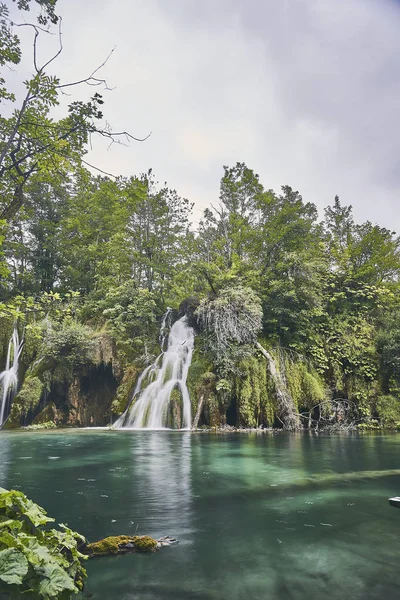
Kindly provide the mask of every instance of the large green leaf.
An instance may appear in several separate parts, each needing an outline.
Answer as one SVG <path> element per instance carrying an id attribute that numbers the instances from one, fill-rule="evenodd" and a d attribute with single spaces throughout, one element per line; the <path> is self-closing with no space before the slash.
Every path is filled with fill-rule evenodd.
<path id="1" fill-rule="evenodd" d="M 0 531 L 0 549 L 16 547 L 18 545 L 16 536 L 11 534 L 7 531 Z"/>
<path id="2" fill-rule="evenodd" d="M 39 591 L 43 596 L 45 598 L 57 598 L 62 592 L 67 591 L 75 592 L 78 591 L 72 578 L 68 576 L 62 568 L 54 565 L 47 565 L 40 569 L 40 574 L 42 578 L 39 585 Z"/>
<path id="3" fill-rule="evenodd" d="M 0 488 L 0 509 L 5 509 L 4 511 L 6 516 L 11 517 L 22 515 L 26 517 L 35 527 L 54 521 L 54 519 L 47 517 L 45 510 L 29 499 L 21 492 L 15 491 L 16 490 L 7 491 Z"/>
<path id="4" fill-rule="evenodd" d="M 19 550 L 11 548 L 12 549 L 6 549 L 0 552 L 0 579 L 6 583 L 20 585 L 28 571 L 28 563 L 24 555 Z"/>
<path id="5" fill-rule="evenodd" d="M 46 546 L 39 543 L 37 539 L 32 536 L 21 534 L 18 537 L 19 544 L 21 549 L 30 563 L 34 566 L 40 566 L 52 560 L 51 554 L 49 550 Z"/>
<path id="6" fill-rule="evenodd" d="M 47 517 L 45 511 L 41 507 L 37 505 L 32 501 L 28 500 L 27 504 L 26 502 L 24 513 L 26 517 L 28 517 L 34 526 L 37 527 L 40 525 L 44 525 L 50 522 L 54 522 L 54 519 Z"/>
<path id="7" fill-rule="evenodd" d="M 13 529 L 18 531 L 21 529 L 22 525 L 23 524 L 19 521 L 14 519 L 9 519 L 5 518 L 5 520 L 1 520 L 0 523 L 0 530 L 4 528 Z"/>

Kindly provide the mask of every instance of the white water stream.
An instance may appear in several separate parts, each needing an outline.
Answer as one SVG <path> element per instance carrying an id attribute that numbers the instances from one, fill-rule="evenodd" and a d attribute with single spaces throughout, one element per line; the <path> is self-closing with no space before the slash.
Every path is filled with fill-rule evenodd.
<path id="1" fill-rule="evenodd" d="M 179 389 L 182 401 L 182 412 L 181 417 L 182 429 L 191 429 L 191 406 L 189 394 L 186 383 L 188 372 L 191 362 L 194 344 L 194 333 L 192 328 L 187 325 L 187 317 L 183 317 L 174 323 L 166 340 L 166 329 L 170 315 L 170 308 L 164 317 L 161 325 L 160 334 L 161 353 L 152 364 L 145 369 L 140 376 L 136 385 L 131 402 L 124 414 L 113 424 L 117 428 L 150 429 L 163 429 L 167 428 L 171 396 L 174 389 Z M 167 347 L 164 352 L 165 343 Z"/>
<path id="2" fill-rule="evenodd" d="M 6 419 L 13 400 L 17 392 L 18 386 L 18 374 L 19 358 L 22 351 L 24 340 L 20 341 L 16 326 L 15 328 L 9 342 L 5 370 L 0 373 L 0 387 L 1 391 L 0 400 L 0 428 Z"/>

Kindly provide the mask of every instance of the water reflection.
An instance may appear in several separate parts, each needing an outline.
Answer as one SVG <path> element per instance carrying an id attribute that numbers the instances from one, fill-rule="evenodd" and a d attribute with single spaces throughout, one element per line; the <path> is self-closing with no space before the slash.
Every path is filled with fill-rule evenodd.
<path id="1" fill-rule="evenodd" d="M 3 439 L 0 444 L 0 487 L 7 489 L 9 468 L 10 460 L 10 448 L 9 441 L 5 438 L 3 442 Z"/>
<path id="2" fill-rule="evenodd" d="M 135 497 L 139 496 L 141 507 L 141 515 L 140 530 L 158 536 L 169 534 L 176 535 L 179 528 L 180 535 L 184 536 L 192 530 L 191 520 L 192 514 L 191 457 L 191 434 L 187 432 L 170 433 L 153 431 L 155 432 L 135 432 L 130 434 L 133 483 Z"/>

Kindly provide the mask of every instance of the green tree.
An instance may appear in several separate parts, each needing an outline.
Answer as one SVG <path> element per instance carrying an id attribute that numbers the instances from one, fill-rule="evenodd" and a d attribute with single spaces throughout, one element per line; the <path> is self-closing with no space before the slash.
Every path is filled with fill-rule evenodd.
<path id="1" fill-rule="evenodd" d="M 24 82 L 25 91 L 20 98 L 9 92 L 4 77 L 0 82 L 0 100 L 6 104 L 5 114 L 11 113 L 11 117 L 0 117 L 0 191 L 2 199 L 0 209 L 0 219 L 9 221 L 14 218 L 25 202 L 24 192 L 28 181 L 38 172 L 56 172 L 65 173 L 85 163 L 83 159 L 91 135 L 99 134 L 115 142 L 123 136 L 127 139 L 138 139 L 125 132 L 112 132 L 108 126 L 101 126 L 103 98 L 97 91 L 88 101 L 74 100 L 69 104 L 66 116 L 56 121 L 52 116 L 53 109 L 60 104 L 60 96 L 67 89 L 71 91 L 82 84 L 107 87 L 106 81 L 100 78 L 98 73 L 104 62 L 85 79 L 64 83 L 51 73 L 55 61 L 63 50 L 60 29 L 59 34 L 60 45 L 57 52 L 41 64 L 38 60 L 38 44 L 44 29 L 35 24 L 23 24 L 31 27 L 33 36 L 33 75 Z M 6 4 L 0 4 L 0 66 L 17 66 L 21 60 L 20 40 L 15 32 L 17 27 L 10 19 Z M 56 24 L 58 19 L 54 11 L 55 0 L 36 0 L 42 10 L 38 18 L 40 24 Z M 28 0 L 19 0 L 17 4 L 20 10 L 29 10 L 30 4 Z M 13 109 L 14 103 L 18 107 Z"/>

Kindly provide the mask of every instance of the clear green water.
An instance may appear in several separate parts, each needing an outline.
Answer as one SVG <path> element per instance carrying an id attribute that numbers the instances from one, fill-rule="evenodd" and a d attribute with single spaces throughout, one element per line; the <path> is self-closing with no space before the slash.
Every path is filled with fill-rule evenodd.
<path id="1" fill-rule="evenodd" d="M 341 599 L 381 599 L 397 597 L 400 584 L 400 510 L 389 507 L 387 497 L 400 494 L 400 435 L 335 436 L 230 434 L 224 435 L 196 434 L 177 432 L 133 432 L 73 431 L 65 432 L 0 433 L 0 485 L 7 488 L 18 487 L 59 520 L 80 531 L 92 541 L 108 535 L 135 532 L 156 537 L 167 534 L 178 537 L 180 544 L 151 556 L 135 555 L 97 559 L 88 562 L 89 580 L 85 593 L 86 599 L 189 600 Z"/>

